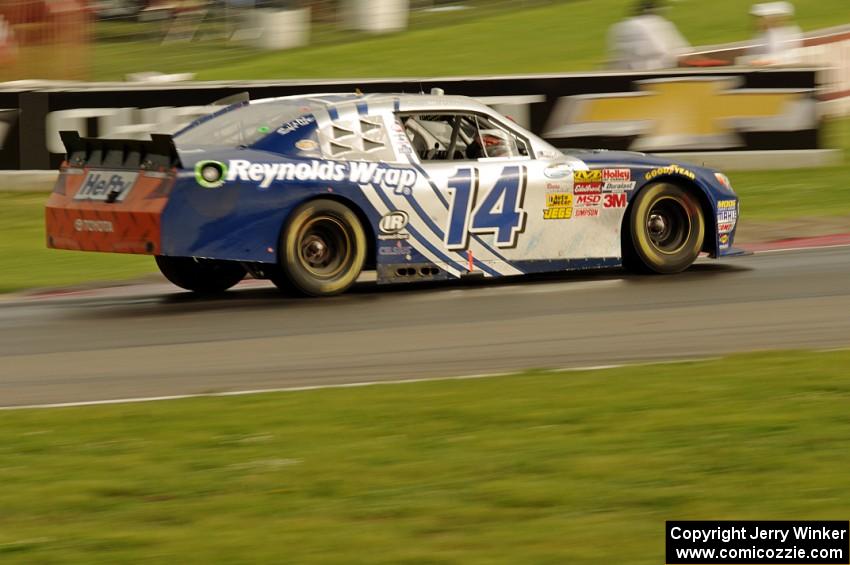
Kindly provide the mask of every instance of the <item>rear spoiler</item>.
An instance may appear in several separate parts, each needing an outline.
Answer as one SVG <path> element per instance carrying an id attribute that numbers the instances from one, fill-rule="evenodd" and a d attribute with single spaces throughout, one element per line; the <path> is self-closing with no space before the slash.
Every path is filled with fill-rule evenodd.
<path id="1" fill-rule="evenodd" d="M 114 169 L 137 170 L 141 169 L 150 170 L 170 169 L 181 166 L 180 158 L 173 140 L 172 136 L 164 134 L 150 134 L 151 140 L 138 140 L 82 138 L 77 131 L 60 131 L 60 137 L 66 149 L 68 164 L 73 167 L 92 167 Z"/>

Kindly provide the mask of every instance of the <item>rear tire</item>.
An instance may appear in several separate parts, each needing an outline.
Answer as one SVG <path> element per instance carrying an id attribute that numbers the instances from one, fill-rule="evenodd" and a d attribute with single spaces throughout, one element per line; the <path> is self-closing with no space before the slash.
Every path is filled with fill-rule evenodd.
<path id="1" fill-rule="evenodd" d="M 623 251 L 623 262 L 626 267 L 639 271 L 666 274 L 678 273 L 689 267 L 696 259 L 701 251 L 705 236 L 705 221 L 699 201 L 691 192 L 677 185 L 666 183 L 656 183 L 647 186 L 637 195 L 630 209 L 628 235 Z"/>
<path id="2" fill-rule="evenodd" d="M 271 276 L 272 282 L 285 292 L 293 291 L 311 296 L 329 296 L 344 292 L 356 281 L 363 267 L 368 246 L 364 229 L 355 212 L 340 202 L 326 199 L 316 199 L 303 204 L 293 211 L 283 230 L 280 245 L 279 270 Z"/>
<path id="3" fill-rule="evenodd" d="M 188 290 L 200 293 L 216 293 L 223 292 L 239 283 L 246 276 L 246 270 L 239 262 L 183 257 L 155 256 L 156 262 L 162 274 L 171 282 L 177 286 Z"/>

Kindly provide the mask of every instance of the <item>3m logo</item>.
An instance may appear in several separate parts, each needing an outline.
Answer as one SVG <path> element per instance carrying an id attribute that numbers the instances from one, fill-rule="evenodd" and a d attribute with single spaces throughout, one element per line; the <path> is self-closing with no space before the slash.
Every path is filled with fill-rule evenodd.
<path id="1" fill-rule="evenodd" d="M 736 77 L 680 77 L 635 81 L 636 91 L 560 97 L 544 128 L 543 135 L 547 140 L 591 136 L 635 137 L 629 149 L 641 151 L 673 150 L 686 148 L 715 149 L 740 146 L 744 143 L 738 132 L 799 131 L 816 128 L 815 100 L 807 92 L 796 89 L 777 89 L 741 88 L 742 80 Z"/>
<path id="2" fill-rule="evenodd" d="M 606 208 L 615 208 L 626 207 L 627 201 L 625 193 L 609 193 L 604 195 L 604 202 L 603 206 Z"/>

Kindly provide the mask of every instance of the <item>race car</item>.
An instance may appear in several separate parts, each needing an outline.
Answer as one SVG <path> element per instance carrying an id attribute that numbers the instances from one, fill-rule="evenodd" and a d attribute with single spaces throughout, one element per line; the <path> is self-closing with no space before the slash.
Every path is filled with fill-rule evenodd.
<path id="1" fill-rule="evenodd" d="M 640 153 L 593 150 L 559 150 L 487 106 L 469 98 L 440 94 L 354 94 L 306 95 L 237 102 L 199 119 L 172 136 L 151 134 L 151 141 L 82 138 L 75 132 L 61 133 L 68 155 L 46 209 L 47 243 L 51 248 L 153 255 L 163 275 L 179 287 L 198 292 L 224 292 L 248 275 L 269 279 L 282 289 L 313 296 L 333 295 L 347 290 L 365 269 L 375 269 L 378 284 L 500 276 L 620 266 L 651 273 L 677 273 L 689 267 L 702 251 L 713 258 L 732 254 L 740 203 L 727 177 L 719 172 Z"/>

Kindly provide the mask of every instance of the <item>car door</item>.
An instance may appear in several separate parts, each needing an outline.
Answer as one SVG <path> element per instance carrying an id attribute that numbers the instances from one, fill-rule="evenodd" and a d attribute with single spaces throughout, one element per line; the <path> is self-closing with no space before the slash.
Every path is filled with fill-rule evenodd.
<path id="1" fill-rule="evenodd" d="M 575 217 L 577 195 L 573 193 L 575 169 L 587 168 L 579 161 L 552 154 L 543 159 L 535 158 L 530 140 L 494 116 L 460 112 L 439 114 L 420 112 L 399 113 L 397 129 L 402 129 L 410 141 L 409 158 L 424 179 L 416 185 L 410 199 L 410 223 L 438 256 L 456 272 L 474 271 L 493 276 L 566 268 L 571 260 L 593 257 L 592 253 L 606 252 L 586 236 L 598 227 L 599 208 L 591 206 L 593 198 L 582 197 L 582 203 L 587 205 L 579 218 Z M 579 184 L 580 188 L 597 189 L 596 183 Z M 456 128 L 457 120 L 461 120 L 462 127 Z"/>

